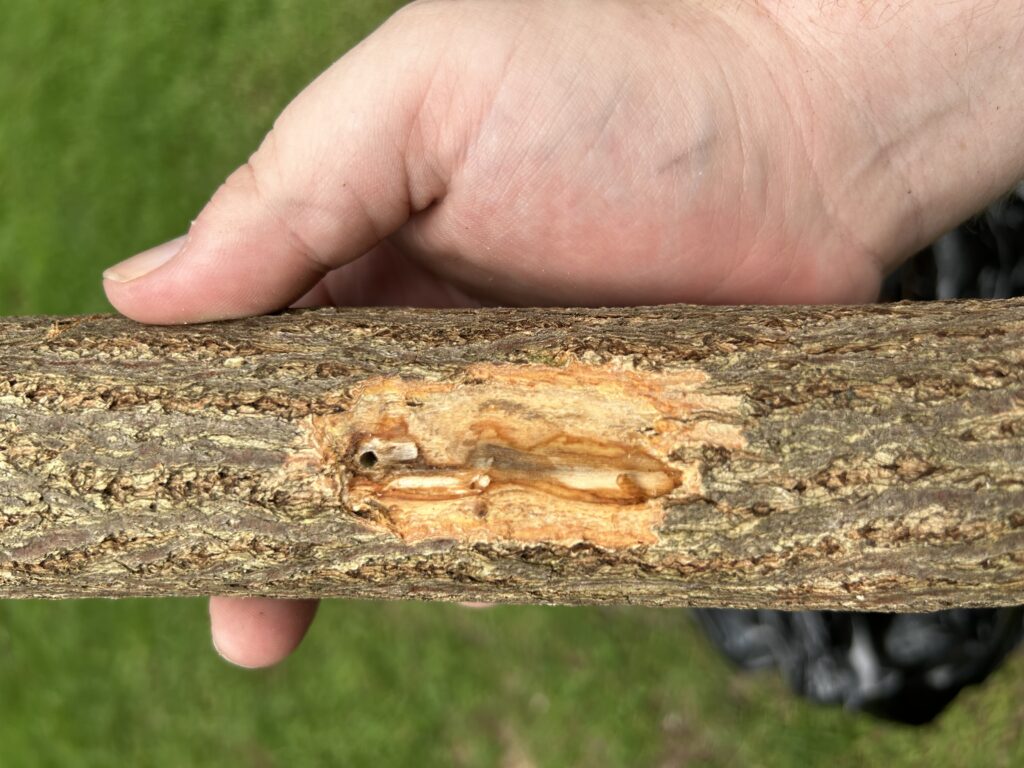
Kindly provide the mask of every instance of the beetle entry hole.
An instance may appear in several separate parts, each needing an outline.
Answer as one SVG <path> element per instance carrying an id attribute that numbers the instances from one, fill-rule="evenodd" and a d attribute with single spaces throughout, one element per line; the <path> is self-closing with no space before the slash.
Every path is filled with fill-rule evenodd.
<path id="1" fill-rule="evenodd" d="M 359 455 L 359 462 L 360 466 L 367 469 L 374 467 L 379 461 L 377 454 L 371 450 L 366 450 Z"/>

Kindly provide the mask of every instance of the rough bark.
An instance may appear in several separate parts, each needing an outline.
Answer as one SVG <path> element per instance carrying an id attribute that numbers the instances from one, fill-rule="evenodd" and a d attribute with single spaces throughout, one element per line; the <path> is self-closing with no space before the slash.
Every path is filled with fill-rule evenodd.
<path id="1" fill-rule="evenodd" d="M 1022 380 L 1024 300 L 836 307 L 668 307 L 631 309 L 426 311 L 378 308 L 306 311 L 229 323 L 149 328 L 107 316 L 0 319 L 0 597 L 33 597 L 229 594 L 885 610 L 1024 604 L 1024 386 Z"/>

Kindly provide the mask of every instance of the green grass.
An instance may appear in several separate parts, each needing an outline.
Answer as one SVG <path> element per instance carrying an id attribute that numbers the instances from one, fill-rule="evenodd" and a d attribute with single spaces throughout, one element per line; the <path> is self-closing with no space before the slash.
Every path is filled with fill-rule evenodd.
<path id="1" fill-rule="evenodd" d="M 793 700 L 774 675 L 737 676 L 705 645 L 683 611 L 512 608 L 474 613 L 443 605 L 327 603 L 311 635 L 297 656 L 275 670 L 253 673 L 231 668 L 212 654 L 201 601 L 130 601 L 126 602 L 0 603 L 0 767 L 36 766 L 577 765 L 860 765 L 1011 766 L 1024 760 L 1024 657 L 1017 656 L 984 687 L 966 692 L 932 728 L 913 730 Z M 382 19 L 397 3 L 360 0 L 140 2 L 0 1 L 0 313 L 71 313 L 107 309 L 98 281 L 100 269 L 130 253 L 181 233 L 217 184 L 252 151 L 278 111 L 300 87 Z"/>

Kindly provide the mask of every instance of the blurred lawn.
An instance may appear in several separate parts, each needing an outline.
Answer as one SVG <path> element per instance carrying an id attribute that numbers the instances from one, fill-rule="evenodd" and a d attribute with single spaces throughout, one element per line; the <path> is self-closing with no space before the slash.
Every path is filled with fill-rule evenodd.
<path id="1" fill-rule="evenodd" d="M 737 676 L 705 645 L 683 611 L 511 608 L 476 613 L 433 604 L 326 604 L 312 633 L 298 655 L 277 669 L 256 673 L 233 669 L 216 658 L 209 645 L 202 601 L 127 602 L 0 603 L 0 767 L 53 766 L 574 765 L 858 765 L 1009 766 L 1024 762 L 1024 657 L 1018 655 L 984 687 L 965 693 L 934 727 L 915 731 L 796 702 L 773 675 Z M 0 0 L 0 313 L 73 313 L 106 309 L 98 274 L 109 263 L 182 232 L 217 184 L 251 152 L 280 109 L 301 86 L 383 19 L 399 3 L 367 0 L 136 2 Z"/>

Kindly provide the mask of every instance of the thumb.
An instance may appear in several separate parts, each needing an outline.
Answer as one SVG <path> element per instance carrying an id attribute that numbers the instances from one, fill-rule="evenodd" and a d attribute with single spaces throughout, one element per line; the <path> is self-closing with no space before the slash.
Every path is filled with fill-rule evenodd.
<path id="1" fill-rule="evenodd" d="M 401 12 L 307 87 L 282 113 L 256 153 L 223 184 L 195 220 L 187 236 L 138 255 L 105 271 L 103 285 L 112 304 L 125 315 L 149 323 L 197 322 L 258 314 L 283 308 L 304 294 L 328 271 L 357 258 L 400 227 L 416 211 L 425 208 L 444 193 L 444 183 L 435 170 L 444 164 L 424 156 L 422 131 L 414 132 L 438 55 L 422 40 L 422 26 L 418 45 L 409 45 L 407 15 Z"/>

